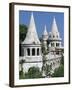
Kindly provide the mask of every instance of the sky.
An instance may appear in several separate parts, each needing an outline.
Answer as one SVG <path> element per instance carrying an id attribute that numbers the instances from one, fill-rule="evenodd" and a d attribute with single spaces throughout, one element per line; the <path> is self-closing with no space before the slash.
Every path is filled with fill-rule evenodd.
<path id="1" fill-rule="evenodd" d="M 23 11 L 25 10 L 21 11 L 23 10 L 19 11 L 19 24 L 24 24 L 28 26 L 29 26 L 31 15 L 32 12 L 33 12 L 34 19 L 36 27 L 37 32 L 39 37 L 41 37 L 44 31 L 44 28 L 46 24 L 47 30 L 48 33 L 52 31 L 51 30 L 53 19 L 55 17 L 58 29 L 58 30 L 60 33 L 60 37 L 62 38 L 62 42 L 64 42 L 64 13 L 58 12 L 45 12 L 35 11 Z"/>

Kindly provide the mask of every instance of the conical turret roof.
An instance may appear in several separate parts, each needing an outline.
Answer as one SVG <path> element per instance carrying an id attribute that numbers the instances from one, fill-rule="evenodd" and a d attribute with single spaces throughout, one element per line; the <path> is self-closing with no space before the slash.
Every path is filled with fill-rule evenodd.
<path id="1" fill-rule="evenodd" d="M 58 27 L 57 26 L 55 17 L 54 16 L 53 21 L 51 31 L 49 34 L 49 39 L 52 40 L 61 40 L 59 30 L 58 32 Z"/>
<path id="2" fill-rule="evenodd" d="M 46 24 L 44 30 L 43 35 L 48 35 L 47 29 L 46 26 Z"/>
<path id="3" fill-rule="evenodd" d="M 38 37 L 36 30 L 35 21 L 34 20 L 33 13 L 31 13 L 30 24 L 29 25 L 27 34 L 25 40 L 21 43 L 24 44 L 34 44 L 32 43 L 37 44 L 41 44 Z"/>
<path id="4" fill-rule="evenodd" d="M 55 33 L 53 34 L 58 33 L 58 28 L 56 22 L 55 17 L 53 18 L 52 29 L 52 33 Z"/>
<path id="5" fill-rule="evenodd" d="M 47 29 L 45 24 L 43 35 L 41 36 L 43 36 L 43 40 L 47 40 L 48 38 L 48 34 Z"/>

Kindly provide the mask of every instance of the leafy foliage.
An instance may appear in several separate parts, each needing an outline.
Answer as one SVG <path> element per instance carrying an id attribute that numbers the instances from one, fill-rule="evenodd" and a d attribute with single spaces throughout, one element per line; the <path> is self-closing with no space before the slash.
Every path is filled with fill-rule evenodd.
<path id="1" fill-rule="evenodd" d="M 19 48 L 19 56 L 22 56 L 21 44 L 22 40 L 23 42 L 25 38 L 27 33 L 27 26 L 25 25 L 21 25 L 20 23 L 19 28 L 19 41 L 20 39 Z"/>
<path id="2" fill-rule="evenodd" d="M 64 77 L 64 66 L 62 65 L 60 65 L 60 67 L 55 69 L 53 74 L 52 77 Z"/>
<path id="3" fill-rule="evenodd" d="M 24 79 L 25 75 L 24 77 L 23 67 L 21 71 L 19 71 L 19 79 Z"/>
<path id="4" fill-rule="evenodd" d="M 20 79 L 24 79 L 37 78 L 41 78 L 42 76 L 42 75 L 38 67 L 30 67 L 27 73 L 23 74 L 25 73 L 20 72 Z"/>
<path id="5" fill-rule="evenodd" d="M 62 58 L 61 59 L 59 68 L 57 68 L 55 69 L 53 75 L 52 73 L 52 77 L 64 77 L 64 57 L 62 53 Z"/>
<path id="6" fill-rule="evenodd" d="M 25 25 L 19 25 L 19 31 L 20 37 L 20 41 L 23 41 L 25 39 L 27 31 L 27 26 Z"/>
<path id="7" fill-rule="evenodd" d="M 27 74 L 25 75 L 27 79 L 28 78 L 40 78 L 42 75 L 38 67 L 30 67 Z"/>
<path id="8" fill-rule="evenodd" d="M 63 66 L 64 64 L 64 56 L 62 54 L 61 62 L 60 62 Z"/>

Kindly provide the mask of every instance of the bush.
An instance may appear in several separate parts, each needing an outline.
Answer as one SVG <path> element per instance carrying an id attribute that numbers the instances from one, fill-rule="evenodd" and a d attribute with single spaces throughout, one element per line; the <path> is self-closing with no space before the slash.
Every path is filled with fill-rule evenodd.
<path id="1" fill-rule="evenodd" d="M 63 66 L 64 64 L 64 56 L 62 54 L 61 62 L 60 62 Z"/>
<path id="2" fill-rule="evenodd" d="M 24 79 L 24 74 L 22 69 L 20 72 L 19 70 L 19 79 Z"/>
<path id="3" fill-rule="evenodd" d="M 42 77 L 42 75 L 38 67 L 30 67 L 27 73 L 25 73 L 25 78 L 38 78 Z"/>
<path id="4" fill-rule="evenodd" d="M 53 74 L 52 77 L 64 77 L 64 66 L 62 64 L 60 67 L 55 69 Z"/>
<path id="5" fill-rule="evenodd" d="M 26 25 L 22 24 L 19 25 L 19 30 L 20 38 L 19 36 L 20 41 L 23 41 L 25 38 L 27 33 L 27 29 L 28 29 Z"/>

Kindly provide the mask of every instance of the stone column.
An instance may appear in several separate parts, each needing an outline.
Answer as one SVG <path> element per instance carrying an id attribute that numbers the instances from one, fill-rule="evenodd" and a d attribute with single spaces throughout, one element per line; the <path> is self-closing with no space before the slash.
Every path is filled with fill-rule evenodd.
<path id="1" fill-rule="evenodd" d="M 41 55 L 41 48 L 39 48 L 39 55 Z"/>
<path id="2" fill-rule="evenodd" d="M 24 49 L 25 53 L 25 56 L 27 56 L 27 48 Z"/>
<path id="3" fill-rule="evenodd" d="M 32 48 L 30 46 L 30 56 L 32 56 Z"/>
<path id="4" fill-rule="evenodd" d="M 37 48 L 35 48 L 35 56 L 37 56 Z"/>
<path id="5" fill-rule="evenodd" d="M 26 56 L 26 52 L 24 47 L 23 50 L 24 48 L 24 56 Z"/>
<path id="6" fill-rule="evenodd" d="M 22 54 L 21 52 L 22 56 L 25 56 L 24 47 L 22 47 Z"/>
<path id="7" fill-rule="evenodd" d="M 56 41 L 54 44 L 54 47 L 56 47 Z"/>

